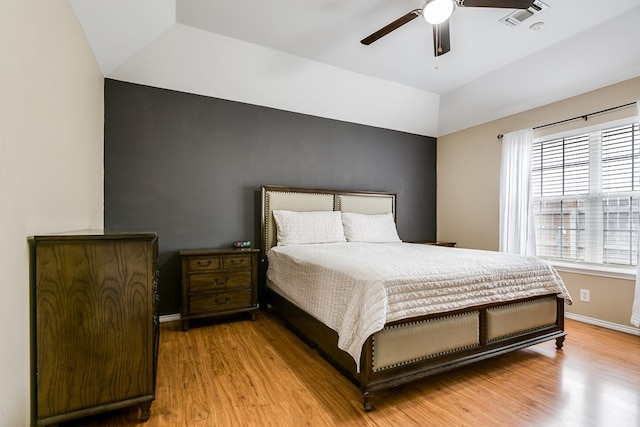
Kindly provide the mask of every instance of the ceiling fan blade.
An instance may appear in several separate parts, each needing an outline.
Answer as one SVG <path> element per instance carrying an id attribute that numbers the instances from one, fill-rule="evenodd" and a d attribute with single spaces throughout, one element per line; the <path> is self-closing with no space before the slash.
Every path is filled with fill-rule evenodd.
<path id="1" fill-rule="evenodd" d="M 481 7 L 498 8 L 521 9 L 527 9 L 533 4 L 533 0 L 464 0 L 458 5 L 465 7 Z"/>
<path id="2" fill-rule="evenodd" d="M 363 39 L 361 43 L 365 45 L 369 45 L 374 42 L 393 31 L 405 24 L 411 21 L 417 17 L 422 13 L 422 9 L 415 9 L 394 21 Z"/>
<path id="3" fill-rule="evenodd" d="M 433 32 L 434 54 L 437 57 L 445 54 L 450 51 L 450 41 L 449 20 L 447 20 L 442 23 L 433 25 Z"/>

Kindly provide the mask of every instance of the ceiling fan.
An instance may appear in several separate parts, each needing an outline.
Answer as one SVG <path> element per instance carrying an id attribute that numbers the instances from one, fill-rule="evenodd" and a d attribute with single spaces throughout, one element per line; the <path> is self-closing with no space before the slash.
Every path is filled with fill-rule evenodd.
<path id="1" fill-rule="evenodd" d="M 493 8 L 526 9 L 532 6 L 534 0 L 427 0 L 422 8 L 413 10 L 361 40 L 361 44 L 369 45 L 386 35 L 411 21 L 420 15 L 433 26 L 434 55 L 437 57 L 450 51 L 449 22 L 448 20 L 456 6 L 461 7 L 480 7 Z"/>

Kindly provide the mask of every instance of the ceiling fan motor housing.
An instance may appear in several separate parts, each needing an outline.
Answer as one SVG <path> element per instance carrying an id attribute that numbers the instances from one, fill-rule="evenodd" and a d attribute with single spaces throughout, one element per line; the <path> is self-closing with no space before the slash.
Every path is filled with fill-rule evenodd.
<path id="1" fill-rule="evenodd" d="M 449 19 L 453 12 L 455 8 L 456 3 L 452 0 L 427 0 L 422 10 L 422 15 L 425 20 L 431 24 L 435 25 L 440 24 L 445 21 Z"/>

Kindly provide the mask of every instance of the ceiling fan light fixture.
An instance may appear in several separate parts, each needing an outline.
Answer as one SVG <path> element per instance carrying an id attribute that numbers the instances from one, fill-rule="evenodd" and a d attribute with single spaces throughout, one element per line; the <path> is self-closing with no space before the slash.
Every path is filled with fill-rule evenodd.
<path id="1" fill-rule="evenodd" d="M 447 20 L 452 14 L 454 10 L 455 5 L 453 0 L 427 0 L 423 8 L 422 13 L 423 18 L 429 23 L 434 25 L 439 24 Z"/>

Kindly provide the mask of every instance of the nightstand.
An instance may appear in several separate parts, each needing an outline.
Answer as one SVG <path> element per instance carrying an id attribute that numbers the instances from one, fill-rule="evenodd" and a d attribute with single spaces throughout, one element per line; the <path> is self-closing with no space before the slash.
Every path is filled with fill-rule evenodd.
<path id="1" fill-rule="evenodd" d="M 420 242 L 409 242 L 411 243 L 422 244 L 438 246 L 450 247 L 454 247 L 456 246 L 456 242 L 439 241 L 431 242 L 424 242 L 418 241 Z"/>
<path id="2" fill-rule="evenodd" d="M 253 321 L 258 311 L 258 270 L 257 266 L 259 249 L 204 249 L 200 250 L 183 250 L 179 251 L 182 267 L 182 298 L 181 317 L 183 330 L 189 330 L 189 320 L 197 318 L 217 317 L 240 313 L 249 312 Z"/>
<path id="3" fill-rule="evenodd" d="M 435 242 L 430 242 L 426 243 L 426 244 L 438 246 L 450 247 L 454 247 L 456 246 L 456 242 L 437 241 Z"/>

